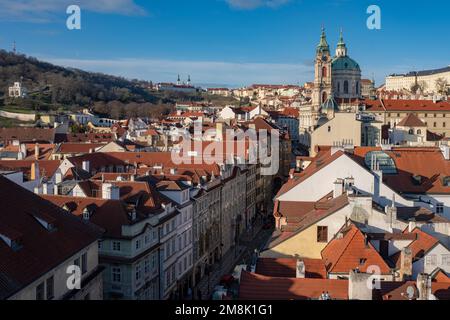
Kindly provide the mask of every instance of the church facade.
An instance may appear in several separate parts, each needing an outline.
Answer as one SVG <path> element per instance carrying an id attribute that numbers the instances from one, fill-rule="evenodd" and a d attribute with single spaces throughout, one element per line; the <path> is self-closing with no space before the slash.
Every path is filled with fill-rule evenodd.
<path id="1" fill-rule="evenodd" d="M 340 112 L 351 112 L 356 114 L 358 107 L 356 102 L 361 96 L 361 70 L 358 63 L 348 56 L 348 51 L 341 31 L 334 57 L 332 57 L 329 45 L 326 38 L 325 30 L 323 28 L 320 41 L 316 49 L 315 60 L 315 77 L 311 103 L 300 107 L 300 143 L 306 146 L 311 146 L 311 135 L 317 128 L 335 117 L 335 113 Z"/>

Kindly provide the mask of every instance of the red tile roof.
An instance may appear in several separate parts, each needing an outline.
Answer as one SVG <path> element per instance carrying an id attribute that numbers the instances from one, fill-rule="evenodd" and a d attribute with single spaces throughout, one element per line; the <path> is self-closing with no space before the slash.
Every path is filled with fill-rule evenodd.
<path id="1" fill-rule="evenodd" d="M 257 262 L 256 268 L 255 272 L 258 274 L 271 277 L 279 277 L 296 278 L 296 271 L 297 261 L 300 260 L 304 262 L 305 266 L 305 278 L 320 278 L 324 279 L 327 278 L 327 275 L 324 263 L 322 259 L 292 258 L 259 258 Z"/>
<path id="2" fill-rule="evenodd" d="M 62 143 L 59 147 L 57 151 L 57 153 L 70 154 L 77 154 L 88 153 L 100 147 L 106 145 L 103 143 Z"/>
<path id="3" fill-rule="evenodd" d="M 0 176 L 0 202 L 2 207 L 0 211 L 0 232 L 8 231 L 8 235 L 13 235 L 15 239 L 19 241 L 19 250 L 14 250 L 0 239 L 0 299 L 6 298 L 17 291 L 26 286 L 84 249 L 98 239 L 99 234 L 89 227 L 49 202 L 26 190 L 14 183 Z M 50 232 L 37 221 L 34 215 L 38 215 L 41 219 L 45 215 L 44 219 L 51 221 L 54 225 L 54 230 Z"/>
<path id="4" fill-rule="evenodd" d="M 0 128 L 0 141 L 9 141 L 18 140 L 22 142 L 42 142 L 53 143 L 55 139 L 55 129 L 30 128 L 22 128 L 17 127 L 13 128 Z"/>
<path id="5" fill-rule="evenodd" d="M 443 178 L 450 176 L 450 162 L 444 158 L 439 148 L 403 148 L 399 147 L 383 151 L 394 160 L 398 172 L 395 174 L 383 175 L 383 181 L 390 187 L 400 193 L 427 193 L 446 194 L 450 193 L 450 187 L 443 185 Z M 380 147 L 355 147 L 353 155 L 349 155 L 359 163 L 365 167 L 364 160 L 366 154 L 371 151 L 381 151 Z M 422 177 L 422 182 L 418 185 L 413 178 L 414 175 Z"/>
<path id="6" fill-rule="evenodd" d="M 398 123 L 397 126 L 408 127 L 427 127 L 427 125 L 420 120 L 417 116 L 411 113 L 410 113 Z"/>
<path id="7" fill-rule="evenodd" d="M 431 100 L 399 100 L 391 99 L 373 100 L 367 99 L 363 102 L 366 104 L 366 110 L 370 112 L 391 111 L 409 112 L 420 111 L 433 111 L 450 112 L 450 103 L 446 101 L 434 102 Z"/>
<path id="8" fill-rule="evenodd" d="M 341 239 L 337 237 L 330 241 L 326 247 L 322 251 L 322 257 L 329 273 L 343 273 L 347 274 L 352 270 L 358 269 L 362 272 L 367 272 L 367 267 L 374 265 L 379 266 L 381 274 L 390 274 L 390 269 L 388 265 L 369 241 L 367 241 L 363 233 L 353 224 L 342 229 L 343 235 Z"/>
<path id="9" fill-rule="evenodd" d="M 29 178 L 31 174 L 31 170 L 32 164 L 37 161 L 31 160 L 0 160 L 0 168 L 6 170 L 16 170 L 21 171 Z M 51 178 L 54 174 L 60 165 L 61 161 L 57 160 L 40 160 L 36 162 L 38 163 L 41 177 Z"/>
<path id="10" fill-rule="evenodd" d="M 411 249 L 412 253 L 413 262 L 421 258 L 439 242 L 436 238 L 422 231 L 418 228 L 415 228 L 410 234 L 416 234 L 416 240 L 410 243 L 407 247 Z M 390 258 L 396 265 L 399 269 L 401 261 L 400 260 L 401 252 L 398 252 L 393 255 Z M 409 233 L 408 229 L 403 230 L 404 235 Z"/>
<path id="11" fill-rule="evenodd" d="M 239 299 L 244 300 L 295 300 L 318 299 L 323 292 L 327 291 L 332 299 L 344 300 L 348 298 L 348 280 L 342 280 L 320 279 L 270 277 L 242 271 L 240 280 Z"/>

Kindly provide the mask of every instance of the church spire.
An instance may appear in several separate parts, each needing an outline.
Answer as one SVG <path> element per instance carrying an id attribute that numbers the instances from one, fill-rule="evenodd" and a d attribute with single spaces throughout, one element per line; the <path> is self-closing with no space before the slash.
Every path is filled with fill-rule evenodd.
<path id="1" fill-rule="evenodd" d="M 336 56 L 340 57 L 345 56 L 347 56 L 347 50 L 346 45 L 344 41 L 342 28 L 341 27 L 340 34 L 340 35 L 336 50 Z"/>
<path id="2" fill-rule="evenodd" d="M 327 42 L 326 37 L 325 29 L 322 25 L 322 29 L 321 38 L 319 44 L 317 47 L 317 52 L 318 54 L 321 53 L 329 52 L 329 46 Z"/>

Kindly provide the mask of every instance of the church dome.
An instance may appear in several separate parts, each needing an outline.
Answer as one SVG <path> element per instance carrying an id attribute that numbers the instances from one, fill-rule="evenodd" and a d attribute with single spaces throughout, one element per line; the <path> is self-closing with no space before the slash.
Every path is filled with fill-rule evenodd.
<path id="1" fill-rule="evenodd" d="M 321 105 L 322 112 L 325 112 L 329 110 L 339 111 L 339 107 L 336 101 L 333 96 L 331 96 Z"/>
<path id="2" fill-rule="evenodd" d="M 353 71 L 351 70 L 361 71 L 361 70 L 358 63 L 352 59 L 347 56 L 339 56 L 341 57 L 336 57 L 332 62 L 332 71 L 342 70 L 346 71 L 344 70 Z"/>

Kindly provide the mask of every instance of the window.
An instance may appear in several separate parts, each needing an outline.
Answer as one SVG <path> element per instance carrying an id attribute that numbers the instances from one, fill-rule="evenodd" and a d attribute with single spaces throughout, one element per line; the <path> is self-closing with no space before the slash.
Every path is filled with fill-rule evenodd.
<path id="1" fill-rule="evenodd" d="M 136 250 L 139 250 L 141 247 L 141 241 L 140 240 L 136 240 L 135 246 Z"/>
<path id="2" fill-rule="evenodd" d="M 421 130 L 419 128 L 417 131 L 418 136 L 419 135 L 421 134 Z"/>
<path id="3" fill-rule="evenodd" d="M 445 129 L 446 126 L 446 122 L 443 122 L 443 126 Z"/>
<path id="4" fill-rule="evenodd" d="M 359 82 L 356 82 L 356 93 L 359 94 Z"/>
<path id="5" fill-rule="evenodd" d="M 45 296 L 44 287 L 45 287 L 44 282 L 41 282 L 36 288 L 36 300 L 45 300 Z"/>
<path id="6" fill-rule="evenodd" d="M 414 133 L 414 130 L 413 129 L 409 129 L 409 132 L 407 132 L 411 135 L 415 134 Z"/>
<path id="7" fill-rule="evenodd" d="M 148 273 L 150 269 L 150 264 L 149 259 L 146 259 L 144 263 L 144 273 Z"/>
<path id="8" fill-rule="evenodd" d="M 328 128 L 328 132 L 331 132 L 331 126 L 328 126 L 327 130 Z"/>
<path id="9" fill-rule="evenodd" d="M 113 267 L 112 270 L 112 282 L 120 283 L 121 281 L 121 269 L 117 267 Z"/>
<path id="10" fill-rule="evenodd" d="M 345 80 L 344 83 L 344 94 L 348 94 L 349 92 L 349 84 L 347 80 Z"/>
<path id="11" fill-rule="evenodd" d="M 141 267 L 142 266 L 138 265 L 136 267 L 135 273 L 135 277 L 136 281 L 140 280 L 141 276 Z"/>
<path id="12" fill-rule="evenodd" d="M 433 127 L 436 127 L 437 125 L 437 123 L 435 121 L 433 124 Z"/>
<path id="13" fill-rule="evenodd" d="M 98 249 L 102 249 L 102 242 L 99 241 L 98 244 Z"/>
<path id="14" fill-rule="evenodd" d="M 78 258 L 74 260 L 74 265 L 80 267 L 80 258 Z"/>
<path id="15" fill-rule="evenodd" d="M 323 66 L 322 71 L 322 77 L 327 77 L 327 70 L 326 66 Z"/>
<path id="16" fill-rule="evenodd" d="M 317 229 L 317 242 L 328 242 L 328 227 L 326 226 L 318 226 Z"/>
<path id="17" fill-rule="evenodd" d="M 436 206 L 436 213 L 439 214 L 443 214 L 444 210 L 444 204 L 442 203 L 437 203 Z"/>
<path id="18" fill-rule="evenodd" d="M 437 256 L 433 254 L 434 255 L 430 255 L 426 256 L 426 260 L 425 261 L 426 265 L 428 265 L 435 266 L 437 263 Z"/>
<path id="19" fill-rule="evenodd" d="M 54 297 L 54 277 L 52 276 L 46 280 L 46 290 L 47 300 L 52 300 Z"/>
<path id="20" fill-rule="evenodd" d="M 114 241 L 113 244 L 113 251 L 120 251 L 121 249 L 121 243 L 116 241 Z"/>
<path id="21" fill-rule="evenodd" d="M 81 263 L 82 262 L 81 266 L 82 274 L 85 274 L 87 271 L 87 253 L 85 253 L 82 255 L 82 259 Z"/>
<path id="22" fill-rule="evenodd" d="M 442 256 L 442 266 L 450 266 L 450 254 L 445 254 L 443 255 Z"/>

